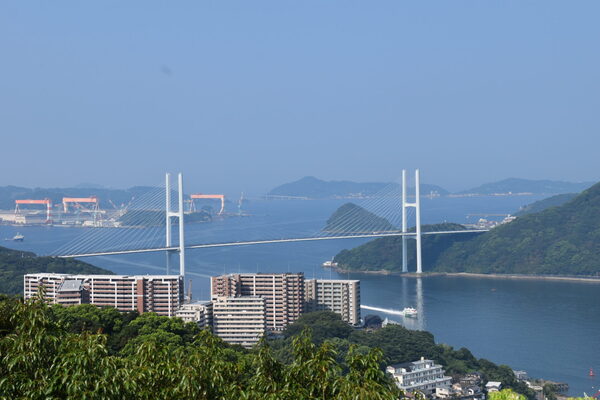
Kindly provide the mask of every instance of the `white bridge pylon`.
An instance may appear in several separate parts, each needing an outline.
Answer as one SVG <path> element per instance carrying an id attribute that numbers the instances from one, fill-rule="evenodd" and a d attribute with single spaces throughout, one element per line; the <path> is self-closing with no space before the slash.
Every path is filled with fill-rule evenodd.
<path id="1" fill-rule="evenodd" d="M 415 169 L 415 200 L 412 204 L 407 201 L 407 189 L 406 170 L 402 170 L 402 233 L 404 234 L 402 237 L 402 272 L 404 273 L 408 272 L 407 238 L 414 235 L 416 242 L 416 274 L 422 274 L 422 253 L 421 238 L 422 234 L 421 229 L 420 184 L 420 173 L 419 169 Z M 415 234 L 408 233 L 407 209 L 411 207 L 415 209 Z"/>
<path id="2" fill-rule="evenodd" d="M 166 228 L 165 232 L 166 236 L 165 246 L 167 254 L 166 260 L 167 264 L 167 273 L 170 273 L 170 256 L 175 249 L 173 248 L 172 239 L 171 218 L 178 218 L 179 238 L 179 245 L 177 249 L 179 253 L 179 275 L 183 277 L 185 276 L 185 249 L 184 226 L 183 178 L 182 173 L 178 173 L 178 206 L 177 211 L 172 211 L 171 190 L 171 178 L 170 173 L 166 173 L 165 181 L 166 205 Z"/>
<path id="3" fill-rule="evenodd" d="M 402 237 L 402 271 L 408 273 L 407 238 L 416 239 L 416 274 L 422 274 L 422 255 L 421 240 L 422 236 L 427 235 L 470 233 L 479 233 L 487 231 L 487 229 L 471 229 L 447 231 L 423 232 L 421 231 L 420 177 L 419 170 L 415 169 L 415 198 L 414 202 L 407 202 L 407 177 L 406 170 L 402 170 L 402 230 L 381 232 L 368 232 L 357 234 L 349 234 L 333 236 L 322 236 L 257 240 L 232 242 L 210 243 L 186 245 L 184 227 L 184 204 L 183 177 L 181 173 L 178 174 L 177 192 L 177 210 L 173 209 L 171 182 L 171 174 L 167 173 L 165 179 L 165 209 L 166 213 L 165 242 L 164 247 L 154 247 L 120 250 L 72 253 L 59 255 L 60 258 L 78 258 L 100 256 L 160 252 L 167 252 L 167 274 L 170 270 L 170 256 L 175 253 L 179 253 L 179 276 L 185 276 L 185 249 L 192 249 L 226 247 L 265 244 L 300 242 L 331 240 L 391 237 Z M 408 232 L 407 208 L 415 208 L 415 232 Z M 179 236 L 177 245 L 173 244 L 172 219 L 177 218 Z"/>

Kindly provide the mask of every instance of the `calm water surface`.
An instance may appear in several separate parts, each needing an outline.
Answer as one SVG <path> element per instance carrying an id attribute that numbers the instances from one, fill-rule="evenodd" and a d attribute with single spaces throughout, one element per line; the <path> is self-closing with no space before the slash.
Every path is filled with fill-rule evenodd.
<path id="1" fill-rule="evenodd" d="M 307 277 L 361 279 L 362 304 L 392 310 L 400 310 L 408 305 L 420 310 L 418 319 L 407 319 L 391 314 L 363 310 L 363 314 L 374 313 L 397 320 L 412 329 L 425 329 L 432 332 L 438 341 L 457 347 L 468 347 L 475 356 L 510 365 L 515 369 L 525 369 L 531 376 L 569 382 L 573 395 L 596 393 L 600 382 L 586 376 L 591 367 L 600 373 L 600 284 L 589 283 L 448 277 L 408 278 L 393 276 L 339 274 L 322 268 L 320 264 L 345 248 L 350 248 L 365 242 L 362 238 L 340 241 L 326 241 L 194 250 L 187 253 L 187 278 L 193 281 L 193 294 L 196 299 L 206 299 L 209 295 L 209 276 L 217 274 L 236 272 L 304 272 Z M 317 232 L 329 216 L 344 201 L 268 201 L 256 200 L 249 203 L 248 210 L 254 216 L 245 218 L 232 218 L 207 224 L 194 224 L 186 227 L 186 242 L 191 243 L 229 241 L 265 238 L 297 237 Z M 468 222 L 466 215 L 472 213 L 510 213 L 540 197 L 520 197 L 437 199 L 423 201 L 423 223 L 450 222 Z M 12 237 L 18 230 L 26 236 L 24 243 L 4 242 L 6 246 L 48 254 L 80 235 L 84 229 L 76 228 L 20 227 L 0 226 L 0 238 Z M 165 257 L 162 253 L 89 258 L 85 261 L 125 274 L 165 273 Z"/>

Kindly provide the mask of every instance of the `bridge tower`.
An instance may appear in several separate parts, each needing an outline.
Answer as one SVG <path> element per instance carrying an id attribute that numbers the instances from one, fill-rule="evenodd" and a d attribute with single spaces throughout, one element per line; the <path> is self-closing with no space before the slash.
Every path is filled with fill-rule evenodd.
<path id="1" fill-rule="evenodd" d="M 166 193 L 166 247 L 172 247 L 172 233 L 171 218 L 178 218 L 179 240 L 179 266 L 180 268 L 179 275 L 183 277 L 185 276 L 185 251 L 184 228 L 184 212 L 183 189 L 183 180 L 182 173 L 178 173 L 178 204 L 177 211 L 172 210 L 171 193 L 171 178 L 170 173 L 166 173 Z M 167 252 L 167 274 L 170 274 L 170 256 L 173 252 L 172 250 Z"/>
<path id="2" fill-rule="evenodd" d="M 416 273 L 421 275 L 422 271 L 421 233 L 420 182 L 420 173 L 419 169 L 415 169 L 415 201 L 411 203 L 407 201 L 407 193 L 406 170 L 402 170 L 402 233 L 407 233 L 407 209 L 411 207 L 415 209 L 416 217 L 415 226 L 416 254 Z M 402 236 L 402 272 L 408 272 L 407 243 L 407 236 Z"/>

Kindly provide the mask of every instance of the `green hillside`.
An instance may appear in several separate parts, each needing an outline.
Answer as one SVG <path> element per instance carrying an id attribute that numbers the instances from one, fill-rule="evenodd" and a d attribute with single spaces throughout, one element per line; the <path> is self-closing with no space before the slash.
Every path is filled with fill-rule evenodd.
<path id="1" fill-rule="evenodd" d="M 562 205 L 578 196 L 578 193 L 566 193 L 549 197 L 535 202 L 522 207 L 519 211 L 514 214 L 516 216 L 521 216 L 534 213 L 540 212 L 551 207 L 554 207 Z"/>
<path id="2" fill-rule="evenodd" d="M 455 244 L 441 255 L 435 266 L 438 271 L 457 271 L 491 273 L 546 274 L 569 275 L 599 275 L 600 268 L 600 184 L 596 184 L 562 206 L 552 207 L 540 212 L 523 216 L 510 223 L 498 227 L 467 242 Z"/>
<path id="3" fill-rule="evenodd" d="M 324 231 L 333 233 L 356 232 L 358 231 L 363 232 L 388 231 L 397 230 L 387 219 L 380 217 L 353 203 L 346 203 L 338 208 L 327 221 Z"/>
<path id="4" fill-rule="evenodd" d="M 550 206 L 557 198 L 534 206 L 546 209 L 540 212 L 523 215 L 514 221 L 497 227 L 486 233 L 431 236 L 423 237 L 423 267 L 425 271 L 515 274 L 574 275 L 600 276 L 600 184 L 596 184 L 573 199 L 559 206 Z M 376 239 L 354 249 L 341 251 L 335 258 L 342 268 L 360 271 L 401 271 L 401 238 L 389 238 Z M 409 262 L 413 265 L 414 241 L 409 241 Z M 440 228 L 423 227 L 423 230 L 435 230 Z"/>
<path id="5" fill-rule="evenodd" d="M 400 272 L 402 268 L 402 237 L 384 237 L 369 242 L 350 250 L 342 250 L 334 259 L 343 269 L 358 271 L 379 271 Z M 449 248 L 454 244 L 470 240 L 481 233 L 460 233 L 462 234 L 422 236 L 422 244 L 423 264 L 425 268 L 434 266 L 440 254 Z M 423 231 L 465 230 L 464 226 L 458 224 L 444 223 L 445 224 L 425 225 L 421 226 Z M 408 250 L 408 264 L 409 270 L 414 271 L 416 266 L 415 253 L 415 240 L 408 240 L 407 244 Z"/>
<path id="6" fill-rule="evenodd" d="M 43 273 L 41 272 L 56 273 L 91 274 L 113 274 L 109 271 L 77 260 L 52 257 L 38 257 L 33 253 L 14 250 L 2 247 L 0 247 L 0 293 L 5 294 L 21 294 L 23 290 L 23 275 L 30 273 Z"/>

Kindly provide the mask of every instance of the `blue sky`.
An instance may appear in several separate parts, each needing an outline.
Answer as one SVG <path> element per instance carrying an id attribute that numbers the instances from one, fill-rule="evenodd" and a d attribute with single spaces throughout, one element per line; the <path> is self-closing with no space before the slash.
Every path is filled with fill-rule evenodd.
<path id="1" fill-rule="evenodd" d="M 398 178 L 401 168 L 421 167 L 423 180 L 456 190 L 507 177 L 583 181 L 599 179 L 600 117 L 600 3 L 596 1 L 470 1 L 275 1 L 81 2 L 5 1 L 0 4 L 0 185 L 65 186 L 88 181 L 114 187 L 161 183 L 164 171 L 183 171 L 190 190 L 261 193 L 278 184 L 311 174 L 329 180 L 386 181 Z"/>

